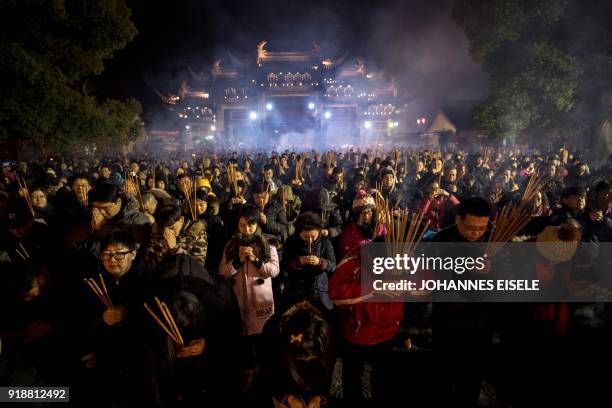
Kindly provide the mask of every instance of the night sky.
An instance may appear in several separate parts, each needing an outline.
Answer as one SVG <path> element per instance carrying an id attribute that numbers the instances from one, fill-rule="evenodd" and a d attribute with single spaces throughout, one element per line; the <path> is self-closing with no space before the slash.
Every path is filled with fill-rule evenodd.
<path id="1" fill-rule="evenodd" d="M 139 35 L 106 64 L 105 74 L 97 80 L 95 93 L 118 98 L 136 97 L 144 105 L 146 121 L 159 112 L 160 106 L 152 88 L 174 93 L 182 80 L 189 79 L 187 64 L 195 71 L 209 73 L 212 62 L 229 50 L 237 57 L 254 58 L 259 40 L 266 40 L 269 51 L 298 51 L 309 50 L 313 41 L 320 43 L 324 54 L 339 57 L 346 52 L 351 56 L 365 56 L 367 69 L 380 68 L 394 76 L 405 100 L 414 100 L 427 104 L 435 104 L 445 99 L 475 99 L 485 97 L 487 88 L 487 77 L 468 55 L 468 42 L 461 28 L 456 25 L 450 14 L 450 0 L 432 0 L 424 1 L 398 0 L 376 1 L 369 0 L 347 1 L 294 0 L 286 1 L 267 0 L 248 2 L 232 0 L 180 0 L 157 2 L 146 0 L 128 0 Z"/>

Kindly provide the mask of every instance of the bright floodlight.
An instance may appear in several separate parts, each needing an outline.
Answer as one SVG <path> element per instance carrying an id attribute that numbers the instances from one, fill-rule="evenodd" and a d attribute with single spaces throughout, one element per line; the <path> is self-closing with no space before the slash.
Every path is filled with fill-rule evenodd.
<path id="1" fill-rule="evenodd" d="M 331 113 L 330 111 L 326 111 L 324 114 L 324 118 L 326 119 L 330 119 L 331 117 Z"/>
<path id="2" fill-rule="evenodd" d="M 256 120 L 257 118 L 257 112 L 253 111 L 251 111 L 249 115 L 249 118 L 252 120 Z"/>
<path id="3" fill-rule="evenodd" d="M 214 138 L 214 136 L 212 135 L 208 135 L 207 137 L 206 135 L 206 140 L 213 140 Z"/>
<path id="4" fill-rule="evenodd" d="M 372 127 L 372 123 L 370 121 L 366 121 L 364 124 L 364 125 L 366 129 L 370 129 Z"/>
<path id="5" fill-rule="evenodd" d="M 185 127 L 186 130 L 189 130 L 190 128 L 189 124 L 188 126 L 187 124 Z"/>
<path id="6" fill-rule="evenodd" d="M 212 130 L 210 131 L 216 131 L 216 126 L 214 125 L 212 125 L 210 129 Z"/>
<path id="7" fill-rule="evenodd" d="M 310 110 L 314 110 L 315 106 L 316 105 L 312 102 L 308 103 L 308 109 Z"/>
<path id="8" fill-rule="evenodd" d="M 269 102 L 267 103 L 266 104 L 266 110 L 268 111 L 272 111 L 273 109 L 273 104 Z"/>

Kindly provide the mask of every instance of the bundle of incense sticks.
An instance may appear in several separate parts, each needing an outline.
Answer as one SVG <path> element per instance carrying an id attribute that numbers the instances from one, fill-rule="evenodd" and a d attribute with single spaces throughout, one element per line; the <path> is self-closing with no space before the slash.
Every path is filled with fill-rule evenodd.
<path id="1" fill-rule="evenodd" d="M 83 188 L 78 188 L 75 192 L 78 200 L 84 207 L 88 207 L 89 204 L 88 199 L 88 192 Z"/>
<path id="2" fill-rule="evenodd" d="M 126 175 L 123 187 L 124 192 L 132 195 L 136 196 L 136 193 L 137 185 L 135 184 L 133 175 L 128 173 Z"/>
<path id="3" fill-rule="evenodd" d="M 329 171 L 333 166 L 334 157 L 334 153 L 330 151 L 328 151 L 326 155 L 326 167 L 328 170 Z"/>
<path id="4" fill-rule="evenodd" d="M 391 211 L 386 211 L 383 215 L 381 221 L 385 227 L 386 231 L 385 236 L 385 243 L 389 244 L 387 248 L 390 256 L 394 256 L 397 254 L 413 254 L 418 244 L 422 239 L 430 224 L 429 220 L 422 226 L 424 212 L 415 212 L 410 215 L 407 209 L 400 210 L 400 215 L 394 218 Z"/>
<path id="5" fill-rule="evenodd" d="M 385 225 L 384 220 L 390 217 L 392 220 L 392 212 L 389 207 L 388 200 L 383 197 L 379 190 L 374 190 L 373 194 L 375 203 L 376 217 L 376 224 L 373 233 L 372 239 L 375 239 L 380 231 L 381 225 Z M 377 187 L 380 187 L 380 183 L 377 183 Z"/>
<path id="6" fill-rule="evenodd" d="M 187 205 L 188 205 L 192 219 L 194 222 L 197 218 L 197 209 L 196 194 L 197 190 L 196 185 L 189 177 L 184 177 L 179 180 L 178 185 L 179 188 L 185 197 Z"/>
<path id="7" fill-rule="evenodd" d="M 27 261 L 30 257 L 29 253 L 27 251 L 23 245 L 22 246 L 21 242 L 18 242 L 16 249 L 15 247 L 16 253 L 23 259 L 21 260 Z"/>
<path id="8" fill-rule="evenodd" d="M 298 160 L 296 163 L 295 170 L 295 179 L 298 180 L 302 180 L 302 170 L 303 164 L 302 160 Z"/>
<path id="9" fill-rule="evenodd" d="M 400 153 L 399 149 L 395 149 L 394 152 L 394 170 L 396 174 L 397 172 L 397 168 L 399 161 L 400 157 Z"/>
<path id="10" fill-rule="evenodd" d="M 373 193 L 375 203 L 375 207 L 378 213 L 381 214 L 388 210 L 389 208 L 388 200 L 385 199 L 382 194 L 382 183 L 380 182 L 376 182 L 376 187 Z"/>
<path id="11" fill-rule="evenodd" d="M 508 205 L 496 214 L 493 224 L 493 228 L 489 237 L 485 252 L 490 257 L 494 256 L 507 242 L 511 241 L 514 236 L 526 226 L 531 219 L 531 215 L 520 205 Z"/>
<path id="12" fill-rule="evenodd" d="M 25 201 L 32 216 L 33 217 L 35 217 L 35 213 L 33 207 L 28 187 L 26 182 L 24 178 L 18 175 L 17 179 L 20 189 L 23 190 L 24 197 L 23 197 Z"/>
<path id="13" fill-rule="evenodd" d="M 107 290 L 102 274 L 99 274 L 100 285 L 95 279 L 90 278 L 88 279 L 84 279 L 85 283 L 89 286 L 92 291 L 99 299 L 103 303 L 108 310 L 114 307 Z"/>
<path id="14" fill-rule="evenodd" d="M 312 255 L 312 237 L 309 236 L 308 243 L 308 255 Z"/>
<path id="15" fill-rule="evenodd" d="M 483 165 L 486 167 L 488 167 L 490 159 L 490 157 L 492 153 L 492 149 L 488 148 L 490 147 L 486 147 L 484 148 L 483 159 Z"/>
<path id="16" fill-rule="evenodd" d="M 323 210 L 322 213 L 321 218 L 324 229 L 325 228 L 327 224 L 327 219 L 328 221 L 329 214 L 327 210 Z"/>
<path id="17" fill-rule="evenodd" d="M 289 214 L 289 208 L 287 199 L 286 194 L 285 194 L 283 189 L 279 189 L 279 198 L 282 206 L 285 210 L 287 213 L 287 217 Z"/>
<path id="18" fill-rule="evenodd" d="M 156 175 L 157 169 L 159 166 L 160 162 L 158 160 L 153 168 L 152 174 L 153 188 L 155 188 L 157 187 L 156 182 Z"/>
<path id="19" fill-rule="evenodd" d="M 540 190 L 546 183 L 546 179 L 543 177 L 538 177 L 535 172 L 530 176 L 530 177 L 520 202 L 523 206 L 530 202 Z"/>
<path id="20" fill-rule="evenodd" d="M 154 297 L 155 301 L 161 313 L 163 320 L 150 308 L 145 301 L 144 306 L 147 311 L 157 323 L 176 344 L 180 346 L 184 346 L 184 342 L 177 325 L 165 302 L 161 302 L 158 297 Z"/>
<path id="21" fill-rule="evenodd" d="M 230 164 L 229 163 L 226 167 L 226 172 L 229 184 L 233 189 L 235 198 L 239 196 L 238 192 L 238 188 L 236 170 L 234 166 Z"/>
<path id="22" fill-rule="evenodd" d="M 144 206 L 141 193 L 140 188 L 139 180 L 136 175 L 132 174 L 130 177 L 132 181 L 133 187 L 135 190 L 135 194 L 139 202 L 141 210 L 144 210 Z"/>

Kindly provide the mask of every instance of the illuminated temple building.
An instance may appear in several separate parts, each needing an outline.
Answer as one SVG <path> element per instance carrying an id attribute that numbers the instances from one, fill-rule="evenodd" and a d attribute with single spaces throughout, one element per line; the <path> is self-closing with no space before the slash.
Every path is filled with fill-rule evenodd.
<path id="1" fill-rule="evenodd" d="M 397 91 L 394 81 L 380 72 L 370 72 L 362 59 L 347 60 L 346 56 L 336 59 L 324 57 L 316 43 L 309 52 L 271 52 L 266 49 L 266 42 L 260 42 L 252 60 L 244 62 L 232 57 L 233 66 L 223 66 L 221 59 L 214 63 L 209 75 L 191 73 L 191 81 L 184 81 L 176 94 L 158 94 L 165 106 L 179 118 L 180 143 L 187 149 L 209 143 L 219 146 L 267 147 L 279 145 L 330 145 L 357 144 L 389 140 L 397 129 Z"/>

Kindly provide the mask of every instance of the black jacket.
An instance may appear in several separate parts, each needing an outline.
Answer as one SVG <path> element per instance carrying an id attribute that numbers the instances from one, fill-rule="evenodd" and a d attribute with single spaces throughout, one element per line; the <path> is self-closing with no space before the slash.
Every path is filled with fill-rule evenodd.
<path id="1" fill-rule="evenodd" d="M 321 236 L 312 243 L 312 250 L 311 255 L 315 255 L 321 259 L 321 263 L 316 266 L 312 265 L 302 266 L 299 262 L 299 257 L 308 255 L 308 244 L 303 241 L 297 233 L 288 238 L 284 248 L 283 257 L 281 264 L 281 279 L 286 286 L 285 290 L 285 294 L 293 298 L 292 302 L 302 300 L 312 294 L 328 309 L 332 309 L 332 303 L 329 297 L 328 290 L 328 279 L 336 268 L 336 261 L 333 247 L 329 238 Z"/>
<path id="2" fill-rule="evenodd" d="M 584 210 L 574 211 L 570 209 L 564 205 L 561 206 L 561 208 L 554 209 L 550 216 L 550 221 L 551 225 L 556 226 L 562 224 L 566 222 L 570 219 L 577 219 L 582 217 Z"/>
<path id="3" fill-rule="evenodd" d="M 288 223 L 285 210 L 281 204 L 275 199 L 270 199 L 263 211 L 266 217 L 266 224 L 260 224 L 262 233 L 268 237 L 266 238 L 275 238 L 280 242 L 284 242 L 288 234 Z"/>
<path id="4" fill-rule="evenodd" d="M 433 339 L 434 348 L 441 349 L 470 348 L 486 345 L 492 338 L 493 311 L 494 306 L 489 304 L 449 302 L 438 302 L 433 305 L 432 319 Z M 453 243 L 468 242 L 458 231 L 456 224 L 443 229 L 431 238 L 430 243 Z M 489 237 L 486 233 L 480 241 L 485 243 Z M 435 252 L 439 250 L 434 249 L 435 255 L 444 257 L 443 253 Z"/>

